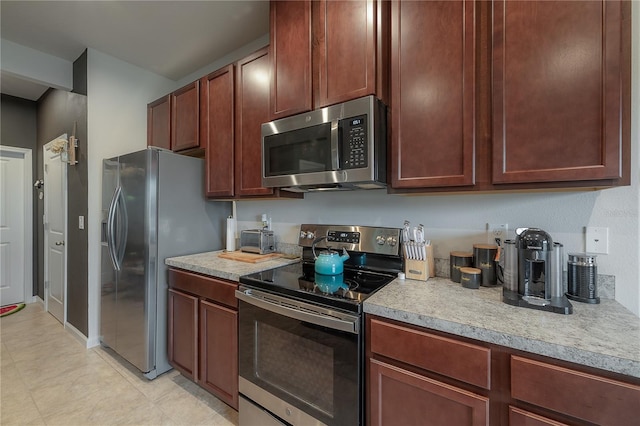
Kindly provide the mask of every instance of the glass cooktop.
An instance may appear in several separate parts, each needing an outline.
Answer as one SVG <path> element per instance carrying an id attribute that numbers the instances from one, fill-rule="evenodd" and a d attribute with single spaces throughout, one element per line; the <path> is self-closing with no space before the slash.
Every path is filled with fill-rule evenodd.
<path id="1" fill-rule="evenodd" d="M 359 269 L 345 269 L 343 274 L 335 275 L 324 275 L 315 273 L 313 263 L 302 262 L 240 277 L 240 283 L 254 288 L 266 290 L 285 295 L 301 300 L 334 307 L 354 312 L 362 312 L 362 302 L 371 294 L 390 282 L 396 277 L 392 274 L 368 271 Z"/>

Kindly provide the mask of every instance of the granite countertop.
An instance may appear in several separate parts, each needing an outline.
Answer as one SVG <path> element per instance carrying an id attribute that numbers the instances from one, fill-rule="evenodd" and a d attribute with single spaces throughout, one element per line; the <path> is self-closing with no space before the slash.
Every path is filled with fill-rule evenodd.
<path id="1" fill-rule="evenodd" d="M 427 282 L 408 280 L 395 280 L 368 298 L 364 304 L 364 312 L 473 339 L 640 378 L 640 319 L 613 300 L 602 298 L 600 304 L 588 304 L 572 301 L 573 314 L 565 315 L 512 306 L 502 302 L 502 287 L 467 289 L 445 278 L 430 278 Z"/>
<path id="2" fill-rule="evenodd" d="M 240 276 L 258 272 L 275 268 L 289 264 L 299 262 L 299 258 L 292 259 L 282 258 L 276 258 L 266 261 L 255 263 L 251 263 L 226 259 L 217 256 L 225 250 L 214 251 L 165 259 L 165 264 L 174 267 L 215 277 L 238 282 Z"/>

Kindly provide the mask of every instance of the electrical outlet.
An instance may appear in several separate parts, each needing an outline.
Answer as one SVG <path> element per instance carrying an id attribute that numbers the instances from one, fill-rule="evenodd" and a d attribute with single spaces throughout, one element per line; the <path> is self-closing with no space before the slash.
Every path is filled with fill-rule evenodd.
<path id="1" fill-rule="evenodd" d="M 608 227 L 586 227 L 586 253 L 603 254 L 608 254 Z"/>
<path id="2" fill-rule="evenodd" d="M 497 238 L 502 242 L 507 238 L 508 224 L 495 224 L 487 223 L 487 242 L 490 244 L 495 244 Z"/>

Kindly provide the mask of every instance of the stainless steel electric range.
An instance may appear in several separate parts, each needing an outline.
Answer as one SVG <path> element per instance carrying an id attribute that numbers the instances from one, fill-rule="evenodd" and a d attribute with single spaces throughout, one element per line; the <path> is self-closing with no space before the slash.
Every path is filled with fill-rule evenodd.
<path id="1" fill-rule="evenodd" d="M 242 277 L 236 294 L 239 300 L 239 384 L 240 396 L 239 425 L 364 425 L 364 357 L 362 303 L 369 296 L 393 280 L 402 269 L 404 261 L 400 255 L 400 229 L 360 226 L 302 224 L 298 243 L 302 248 L 302 262 Z M 319 274 L 315 272 L 314 251 L 321 256 L 325 250 L 346 251 L 349 257 L 344 263 L 344 273 Z"/>

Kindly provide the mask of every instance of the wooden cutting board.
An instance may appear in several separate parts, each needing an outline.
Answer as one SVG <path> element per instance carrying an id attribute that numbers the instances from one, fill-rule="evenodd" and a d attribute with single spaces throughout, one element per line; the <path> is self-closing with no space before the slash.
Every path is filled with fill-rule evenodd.
<path id="1" fill-rule="evenodd" d="M 250 263 L 257 263 L 266 261 L 281 257 L 283 257 L 281 253 L 260 254 L 250 253 L 239 251 L 235 251 L 233 252 L 223 252 L 218 255 L 218 257 L 226 259 L 233 260 Z"/>

